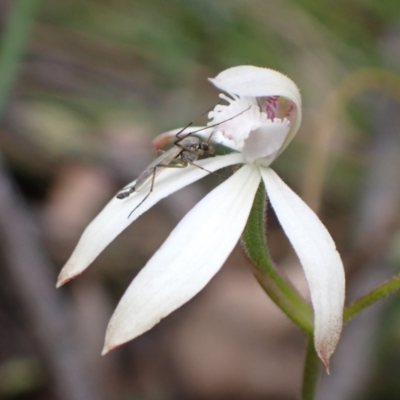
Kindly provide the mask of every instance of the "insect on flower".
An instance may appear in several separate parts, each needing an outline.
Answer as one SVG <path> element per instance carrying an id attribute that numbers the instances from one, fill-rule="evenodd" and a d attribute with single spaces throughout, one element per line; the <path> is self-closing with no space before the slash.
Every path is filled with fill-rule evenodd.
<path id="1" fill-rule="evenodd" d="M 123 200 L 135 192 L 138 192 L 150 185 L 149 192 L 135 208 L 131 212 L 128 217 L 148 198 L 153 191 L 156 176 L 166 168 L 184 168 L 191 165 L 210 173 L 213 173 L 195 163 L 195 161 L 201 156 L 214 154 L 214 149 L 210 142 L 214 132 L 213 130 L 206 141 L 192 135 L 204 129 L 201 128 L 188 133 L 183 136 L 183 132 L 193 123 L 191 123 L 174 135 L 177 139 L 174 143 L 173 147 L 166 151 L 160 150 L 157 151 L 158 155 L 139 176 L 135 182 L 127 186 L 117 193 L 116 198 Z M 248 110 L 248 108 L 240 113 L 226 120 L 207 128 L 214 127 L 222 123 L 232 119 Z"/>
<path id="2" fill-rule="evenodd" d="M 121 190 L 116 196 L 119 199 L 124 199 L 128 197 L 134 192 L 137 192 L 151 185 L 148 193 L 143 199 L 132 211 L 128 217 L 148 198 L 153 191 L 156 176 L 165 168 L 182 168 L 186 167 L 190 164 L 202 169 L 204 169 L 193 162 L 200 156 L 214 153 L 214 149 L 209 143 L 212 133 L 207 141 L 203 141 L 197 137 L 191 136 L 192 133 L 187 134 L 183 137 L 178 136 L 183 132 L 179 132 L 176 136 L 178 139 L 172 148 L 166 151 L 158 150 L 159 155 L 154 161 L 150 163 L 146 169 L 142 172 L 134 183 Z"/>
<path id="3" fill-rule="evenodd" d="M 270 166 L 293 139 L 301 124 L 301 96 L 296 84 L 282 73 L 266 68 L 246 65 L 229 68 L 209 81 L 225 93 L 220 95 L 224 103 L 216 106 L 208 115 L 210 120 L 205 128 L 196 127 L 175 130 L 161 134 L 154 141 L 156 149 L 163 148 L 165 144 L 175 140 L 175 149 L 169 152 L 169 159 L 156 159 L 143 173 L 141 186 L 134 181 L 116 195 L 133 192 L 126 202 L 114 197 L 84 231 L 73 253 L 60 273 L 57 286 L 61 286 L 83 272 L 105 248 L 111 242 L 138 217 L 163 198 L 204 177 L 209 171 L 214 172 L 226 167 L 240 165 L 234 174 L 205 196 L 179 223 L 164 243 L 136 276 L 122 298 L 108 326 L 103 354 L 147 331 L 200 292 L 220 269 L 240 238 L 251 212 L 257 191 L 262 181 L 269 200 L 282 227 L 298 256 L 307 280 L 314 313 L 314 344 L 318 356 L 327 367 L 338 342 L 342 328 L 345 293 L 345 279 L 343 265 L 332 238 L 320 220 L 296 193 L 292 191 Z M 210 145 L 211 140 L 231 150 L 230 154 L 211 157 L 195 162 L 203 169 L 190 167 L 166 170 L 161 176 L 154 176 L 161 170 L 165 170 L 164 164 L 176 163 L 175 159 L 194 160 L 199 156 L 190 146 Z M 153 184 L 153 194 L 127 219 L 126 214 L 146 197 L 146 192 L 134 191 Z M 208 251 L 197 251 L 203 247 Z M 192 141 L 194 135 L 200 138 Z"/>

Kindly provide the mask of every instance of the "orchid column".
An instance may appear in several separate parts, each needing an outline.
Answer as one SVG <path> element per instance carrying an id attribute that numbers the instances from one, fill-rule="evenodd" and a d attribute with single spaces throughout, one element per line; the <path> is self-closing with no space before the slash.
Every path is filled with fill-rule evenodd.
<path id="1" fill-rule="evenodd" d="M 112 317 L 107 330 L 104 353 L 134 338 L 150 329 L 162 319 L 196 295 L 220 269 L 239 239 L 246 225 L 260 182 L 264 184 L 268 198 L 303 267 L 309 287 L 314 314 L 314 344 L 319 357 L 326 366 L 337 345 L 341 331 L 345 284 L 342 262 L 329 233 L 315 214 L 279 177 L 269 166 L 279 156 L 295 135 L 301 122 L 301 100 L 299 90 L 291 80 L 277 71 L 251 66 L 237 66 L 224 71 L 210 82 L 227 94 L 220 94 L 226 105 L 218 105 L 209 113 L 210 121 L 207 128 L 193 127 L 185 131 L 224 145 L 232 150 L 231 154 L 206 159 L 196 162 L 202 169 L 191 166 L 181 169 L 166 169 L 156 176 L 153 193 L 136 209 L 147 193 L 140 191 L 123 200 L 114 197 L 85 230 L 76 248 L 60 274 L 58 285 L 62 285 L 82 272 L 117 235 L 145 211 L 161 199 L 213 171 L 238 163 L 241 167 L 228 179 L 202 199 L 182 220 L 129 286 Z M 173 137 L 177 131 L 170 131 L 155 139 L 158 145 Z"/>

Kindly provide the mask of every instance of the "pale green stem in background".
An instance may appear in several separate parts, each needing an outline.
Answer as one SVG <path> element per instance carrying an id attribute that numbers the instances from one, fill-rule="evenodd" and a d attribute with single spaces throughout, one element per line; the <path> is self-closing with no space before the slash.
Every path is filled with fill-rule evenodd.
<path id="1" fill-rule="evenodd" d="M 305 167 L 304 181 L 302 198 L 317 214 L 320 206 L 327 164 L 332 146 L 334 131 L 340 119 L 340 115 L 352 99 L 357 95 L 367 90 L 375 90 L 388 95 L 400 103 L 400 76 L 390 71 L 378 68 L 364 68 L 355 71 L 346 76 L 335 88 L 328 97 L 321 111 L 315 114 L 319 116 L 312 139 L 312 144 Z"/>
<path id="2" fill-rule="evenodd" d="M 345 308 L 343 318 L 344 322 L 347 322 L 357 314 L 364 309 L 394 292 L 400 289 L 400 275 L 397 275 L 388 281 L 384 283 L 358 299 L 351 304 Z"/>
<path id="3" fill-rule="evenodd" d="M 2 116 L 9 96 L 19 71 L 19 64 L 25 53 L 35 17 L 40 5 L 41 0 L 13 0 L 8 2 L 10 9 L 9 15 L 6 18 L 4 31 L 2 37 L 0 48 L 0 120 Z"/>

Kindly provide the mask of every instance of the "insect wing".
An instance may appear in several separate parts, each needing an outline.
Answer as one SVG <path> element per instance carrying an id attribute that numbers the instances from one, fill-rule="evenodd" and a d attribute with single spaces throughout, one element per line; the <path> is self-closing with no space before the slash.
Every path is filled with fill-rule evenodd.
<path id="1" fill-rule="evenodd" d="M 148 166 L 139 176 L 136 181 L 135 186 L 135 192 L 139 191 L 147 186 L 152 182 L 153 176 L 157 176 L 163 169 L 163 165 L 168 165 L 179 155 L 182 150 L 181 148 L 175 146 L 168 150 L 159 156 L 154 160 Z"/>

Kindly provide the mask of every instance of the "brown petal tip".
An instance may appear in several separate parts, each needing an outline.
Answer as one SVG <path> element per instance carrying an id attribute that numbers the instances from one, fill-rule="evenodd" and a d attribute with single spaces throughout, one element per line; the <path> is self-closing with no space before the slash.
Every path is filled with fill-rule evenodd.
<path id="1" fill-rule="evenodd" d="M 66 264 L 61 271 L 58 277 L 56 285 L 56 288 L 58 288 L 62 286 L 71 280 L 75 278 L 75 277 L 80 274 L 74 273 L 70 270 L 73 270 L 73 266 L 70 264 Z"/>

